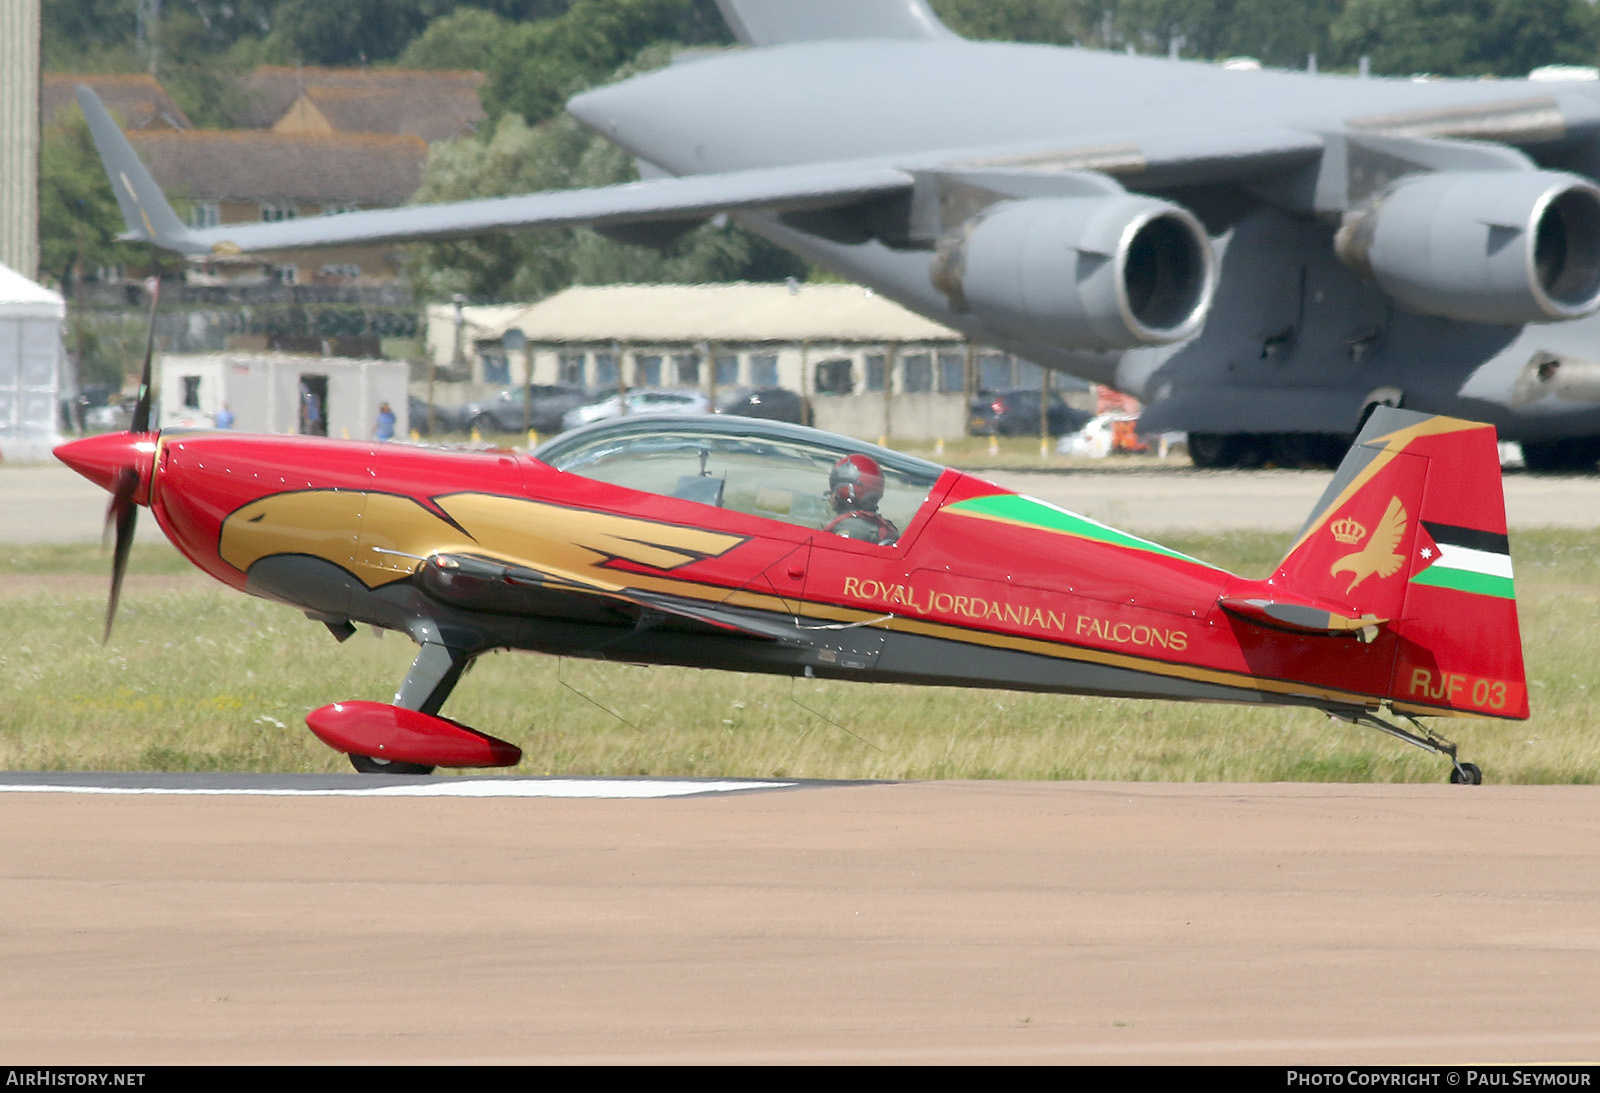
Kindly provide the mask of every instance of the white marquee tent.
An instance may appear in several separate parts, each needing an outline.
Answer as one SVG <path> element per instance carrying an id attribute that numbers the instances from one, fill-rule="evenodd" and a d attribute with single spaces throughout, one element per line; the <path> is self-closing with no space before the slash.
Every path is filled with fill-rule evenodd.
<path id="1" fill-rule="evenodd" d="M 58 428 L 63 327 L 65 308 L 63 297 L 0 265 L 0 459 L 23 461 L 46 459 L 61 439 Z"/>

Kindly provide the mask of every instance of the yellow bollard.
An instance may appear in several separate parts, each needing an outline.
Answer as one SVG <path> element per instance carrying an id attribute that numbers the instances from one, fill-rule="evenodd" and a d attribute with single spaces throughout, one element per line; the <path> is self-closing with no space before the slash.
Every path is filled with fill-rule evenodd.
<path id="1" fill-rule="evenodd" d="M 999 450 L 998 439 L 997 434 L 991 434 L 989 438 L 988 453 L 991 456 L 998 456 Z"/>
<path id="2" fill-rule="evenodd" d="M 411 442 L 416 443 L 420 442 L 421 438 L 420 432 L 416 429 L 410 429 L 410 438 Z"/>
<path id="3" fill-rule="evenodd" d="M 475 444 L 480 443 L 482 439 L 479 428 L 477 426 L 473 426 L 471 430 L 470 437 L 471 442 Z"/>
<path id="4" fill-rule="evenodd" d="M 944 456 L 945 448 L 945 444 L 943 436 L 936 438 L 935 449 L 935 455 L 942 458 Z"/>
<path id="5" fill-rule="evenodd" d="M 341 431 L 341 435 L 342 439 L 348 440 L 350 438 L 348 428 L 343 428 Z"/>
<path id="6" fill-rule="evenodd" d="M 539 443 L 539 435 L 537 430 L 531 429 L 528 432 L 528 447 L 530 451 L 537 447 Z"/>
<path id="7" fill-rule="evenodd" d="M 1050 454 L 1049 449 L 1049 444 L 1048 437 L 1040 437 L 1040 445 L 1039 454 L 1041 459 L 1048 459 Z"/>

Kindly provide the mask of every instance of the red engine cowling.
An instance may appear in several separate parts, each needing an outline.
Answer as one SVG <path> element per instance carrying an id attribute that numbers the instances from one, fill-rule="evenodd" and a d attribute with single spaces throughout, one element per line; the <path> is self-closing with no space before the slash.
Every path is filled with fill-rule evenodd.
<path id="1" fill-rule="evenodd" d="M 327 745 L 344 753 L 409 764 L 451 767 L 495 767 L 516 765 L 523 754 L 516 746 L 446 718 L 373 701 L 349 701 L 323 706 L 308 713 L 306 720 L 313 733 Z"/>

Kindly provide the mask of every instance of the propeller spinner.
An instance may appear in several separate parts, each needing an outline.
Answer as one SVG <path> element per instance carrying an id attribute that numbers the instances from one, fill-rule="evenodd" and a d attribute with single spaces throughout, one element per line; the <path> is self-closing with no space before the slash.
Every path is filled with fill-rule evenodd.
<path id="1" fill-rule="evenodd" d="M 106 516 L 104 537 L 109 539 L 114 527 L 115 533 L 111 582 L 103 641 L 109 641 L 137 522 L 137 505 L 149 503 L 157 434 L 150 429 L 154 333 L 154 320 L 159 297 L 159 279 L 150 280 L 150 319 L 139 390 L 132 420 L 128 432 L 85 438 L 56 447 L 55 456 L 111 494 Z"/>

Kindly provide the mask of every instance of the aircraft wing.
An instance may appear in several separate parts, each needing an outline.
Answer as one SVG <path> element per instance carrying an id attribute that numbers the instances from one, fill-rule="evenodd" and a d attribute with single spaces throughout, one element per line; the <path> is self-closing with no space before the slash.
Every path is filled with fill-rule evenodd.
<path id="1" fill-rule="evenodd" d="M 108 112 L 90 89 L 80 86 L 77 93 L 129 229 L 125 237 L 185 253 L 229 253 L 352 244 L 447 239 L 536 226 L 600 225 L 701 220 L 720 212 L 738 210 L 811 210 L 837 206 L 908 189 L 914 180 L 909 173 L 886 167 L 815 164 L 653 180 L 621 185 L 348 213 L 286 221 L 191 229 L 179 220 Z"/>
<path id="2" fill-rule="evenodd" d="M 854 162 L 827 162 L 647 180 L 629 184 L 338 214 L 267 223 L 232 224 L 206 229 L 189 228 L 178 217 L 94 91 L 80 85 L 78 97 L 127 224 L 125 237 L 186 254 L 233 253 L 456 238 L 540 226 L 615 226 L 697 221 L 728 211 L 801 212 L 840 208 L 888 196 L 928 192 L 935 200 L 945 183 L 980 187 L 1005 196 L 1065 195 L 1121 189 L 1112 176 L 1138 177 L 1140 184 L 1247 178 L 1312 161 L 1323 149 L 1319 136 L 1292 130 L 1253 131 L 1239 134 L 1151 134 L 1144 140 L 1130 143 L 965 150 L 921 156 L 919 164 L 903 166 Z"/>
<path id="3" fill-rule="evenodd" d="M 433 596 L 469 609 L 483 609 L 507 614 L 532 610 L 536 598 L 547 608 L 561 599 L 631 613 L 642 612 L 733 633 L 774 641 L 793 641 L 806 638 L 797 624 L 773 619 L 767 612 L 744 611 L 719 603 L 634 588 L 621 583 L 603 583 L 555 568 L 535 569 L 469 554 L 434 554 L 419 568 L 423 585 Z"/>

